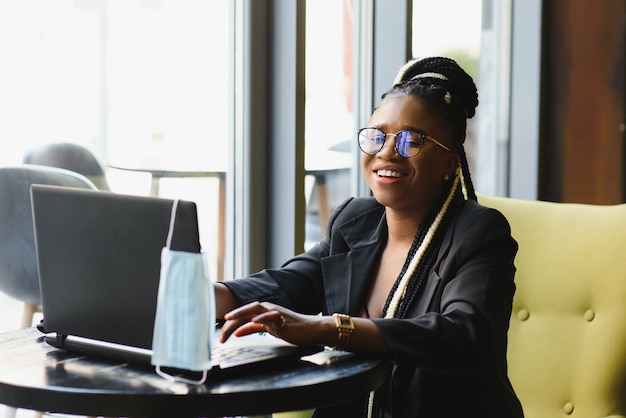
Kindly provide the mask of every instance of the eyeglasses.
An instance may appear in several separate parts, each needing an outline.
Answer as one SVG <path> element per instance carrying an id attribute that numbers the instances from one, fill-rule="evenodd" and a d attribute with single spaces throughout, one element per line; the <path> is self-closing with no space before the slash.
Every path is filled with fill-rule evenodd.
<path id="1" fill-rule="evenodd" d="M 374 155 L 381 151 L 386 141 L 386 137 L 390 135 L 394 136 L 394 147 L 397 153 L 405 158 L 410 158 L 416 156 L 420 151 L 424 143 L 425 139 L 429 139 L 439 146 L 450 152 L 454 152 L 450 148 L 425 133 L 408 130 L 402 130 L 396 133 L 385 133 L 382 129 L 371 127 L 363 128 L 358 131 L 358 140 L 360 149 L 365 153 L 370 155 Z"/>

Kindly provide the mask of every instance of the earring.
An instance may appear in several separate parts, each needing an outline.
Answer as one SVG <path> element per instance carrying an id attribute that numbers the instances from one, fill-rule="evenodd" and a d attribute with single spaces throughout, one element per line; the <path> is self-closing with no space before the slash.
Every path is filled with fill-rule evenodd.
<path id="1" fill-rule="evenodd" d="M 444 175 L 443 179 L 444 181 L 448 181 L 450 177 L 448 176 L 450 175 L 445 174 L 447 175 Z"/>

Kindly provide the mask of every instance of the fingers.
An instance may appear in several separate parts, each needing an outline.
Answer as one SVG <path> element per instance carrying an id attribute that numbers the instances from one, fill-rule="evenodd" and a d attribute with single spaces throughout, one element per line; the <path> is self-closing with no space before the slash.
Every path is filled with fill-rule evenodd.
<path id="1" fill-rule="evenodd" d="M 225 314 L 224 317 L 227 321 L 230 320 L 235 320 L 246 317 L 250 318 L 260 313 L 266 312 L 270 309 L 266 305 L 272 305 L 266 302 L 252 302 L 247 304 L 233 310 Z"/>
<path id="2" fill-rule="evenodd" d="M 260 323 L 251 322 L 247 322 L 235 329 L 232 334 L 237 337 L 241 337 L 247 335 L 258 333 L 267 332 L 267 328 L 264 324 Z"/>
<path id="3" fill-rule="evenodd" d="M 245 324 L 249 322 L 251 318 L 257 314 L 249 312 L 252 304 L 250 304 L 233 310 L 229 312 L 224 315 L 225 322 L 221 329 L 220 341 L 224 342 L 238 329 Z"/>
<path id="4" fill-rule="evenodd" d="M 270 333 L 275 336 L 279 337 L 284 338 L 285 327 L 287 323 L 287 319 L 282 314 L 275 312 L 266 314 L 260 315 L 252 319 L 253 323 L 262 325 L 264 330 Z"/>
<path id="5" fill-rule="evenodd" d="M 242 336 L 258 332 L 268 332 L 275 334 L 287 324 L 286 313 L 283 313 L 286 309 L 274 304 L 267 302 L 253 302 L 228 312 L 223 318 L 227 321 L 222 328 L 221 341 L 226 341 L 231 335 Z"/>

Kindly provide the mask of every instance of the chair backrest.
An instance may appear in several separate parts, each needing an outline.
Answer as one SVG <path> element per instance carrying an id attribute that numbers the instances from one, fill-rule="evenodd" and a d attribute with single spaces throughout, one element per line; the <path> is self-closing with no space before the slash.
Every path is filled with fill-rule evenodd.
<path id="1" fill-rule="evenodd" d="M 0 167 L 0 291 L 20 301 L 37 306 L 41 303 L 39 287 L 30 194 L 30 184 L 43 184 L 92 189 L 97 190 L 96 186 L 85 177 L 79 174 L 67 170 L 51 167 L 30 165 L 15 167 Z"/>
<path id="2" fill-rule="evenodd" d="M 511 224 L 512 234 L 519 244 L 519 251 L 515 262 L 517 269 L 515 281 L 517 286 L 510 323 L 508 353 L 509 376 L 523 406 L 526 418 L 549 418 L 569 415 L 586 418 L 599 417 L 626 417 L 626 204 L 606 206 L 528 201 L 479 195 L 479 203 L 501 210 Z"/>
<path id="3" fill-rule="evenodd" d="M 61 168 L 79 173 L 86 177 L 95 184 L 98 189 L 103 190 L 110 190 L 110 189 L 103 166 L 94 154 L 87 147 L 74 143 L 62 142 L 41 145 L 28 151 L 23 158 L 23 163 L 48 166 Z"/>

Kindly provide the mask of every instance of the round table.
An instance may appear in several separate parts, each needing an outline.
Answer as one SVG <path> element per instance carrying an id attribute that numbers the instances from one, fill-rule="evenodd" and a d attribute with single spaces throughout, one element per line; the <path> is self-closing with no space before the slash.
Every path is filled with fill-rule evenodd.
<path id="1" fill-rule="evenodd" d="M 340 356 L 334 361 L 318 364 L 300 360 L 275 367 L 211 377 L 206 384 L 198 386 L 171 382 L 158 376 L 152 368 L 81 355 L 57 349 L 45 343 L 43 336 L 36 328 L 0 333 L 0 403 L 15 407 L 50 412 L 95 416 L 127 416 L 176 417 L 259 415 L 292 410 L 301 410 L 332 404 L 365 396 L 372 390 L 382 385 L 388 370 L 388 362 L 382 358 L 357 355 Z"/>

